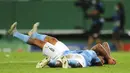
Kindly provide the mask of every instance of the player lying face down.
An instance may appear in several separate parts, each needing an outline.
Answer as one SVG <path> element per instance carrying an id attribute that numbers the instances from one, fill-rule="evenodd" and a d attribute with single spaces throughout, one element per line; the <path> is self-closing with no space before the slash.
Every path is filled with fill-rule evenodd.
<path id="1" fill-rule="evenodd" d="M 58 40 L 52 37 L 44 35 L 39 35 L 41 34 L 36 33 L 35 36 L 35 37 L 32 38 L 33 35 L 30 36 L 32 37 L 19 33 L 16 29 L 16 24 L 13 24 L 10 29 L 9 31 L 10 35 L 12 33 L 14 37 L 18 38 L 29 44 L 34 45 L 42 49 L 44 54 L 51 58 L 53 60 L 54 58 L 54 60 L 60 57 L 64 52 L 69 51 L 68 47 L 66 50 L 66 46 L 61 42 L 57 47 L 56 44 L 58 41 Z M 66 61 L 65 62 L 67 63 L 65 64 L 70 64 L 72 66 L 76 64 L 77 67 L 84 67 L 93 65 L 93 63 L 101 63 L 101 61 L 97 56 L 94 51 L 93 51 L 91 50 L 85 50 L 81 52 L 77 52 L 73 53 L 73 52 L 68 53 L 68 56 L 64 56 L 63 54 L 64 58 L 63 59 L 64 61 L 65 59 L 64 59 L 65 57 L 66 58 Z M 100 55 L 109 62 L 110 58 L 111 59 L 107 53 L 103 53 L 101 49 L 97 49 L 99 50 L 96 49 L 103 46 L 99 45 L 98 46 L 91 48 L 94 50 L 95 50 L 95 51 L 101 53 L 98 55 L 102 54 Z M 60 61 L 59 64 L 58 62 L 56 62 L 56 66 L 58 66 L 58 64 L 60 65 Z M 42 64 L 45 65 L 49 62 L 48 61 L 44 63 Z M 94 62 L 91 63 L 91 61 L 93 61 L 94 59 Z M 37 36 L 40 36 L 38 37 L 36 37 L 36 34 L 37 34 Z M 64 66 L 64 64 L 62 63 L 63 65 L 61 66 Z M 89 55 L 90 57 L 90 58 L 88 57 Z M 51 61 L 50 64 L 51 66 Z M 69 55 L 69 59 L 68 57 Z M 65 49 L 62 49 L 63 48 Z"/>
<path id="2" fill-rule="evenodd" d="M 81 50 L 71 51 L 67 51 L 64 53 L 62 58 L 57 60 L 52 60 L 52 59 L 47 62 L 49 63 L 45 63 L 51 67 L 61 67 L 66 68 L 70 67 L 74 68 L 81 67 L 98 66 L 103 66 L 101 65 L 106 64 L 115 65 L 116 63 L 115 59 L 111 57 L 113 56 L 110 55 L 110 50 L 109 46 L 107 42 L 105 42 L 101 45 L 102 44 L 97 44 L 90 49 L 92 50 Z"/>

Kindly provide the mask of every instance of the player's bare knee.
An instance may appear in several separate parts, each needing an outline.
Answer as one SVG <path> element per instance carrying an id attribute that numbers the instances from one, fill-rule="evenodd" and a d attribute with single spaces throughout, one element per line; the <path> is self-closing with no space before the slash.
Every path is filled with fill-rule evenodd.
<path id="1" fill-rule="evenodd" d="M 30 39 L 26 42 L 29 44 L 33 44 L 34 43 L 34 39 L 32 38 L 28 38 Z"/>

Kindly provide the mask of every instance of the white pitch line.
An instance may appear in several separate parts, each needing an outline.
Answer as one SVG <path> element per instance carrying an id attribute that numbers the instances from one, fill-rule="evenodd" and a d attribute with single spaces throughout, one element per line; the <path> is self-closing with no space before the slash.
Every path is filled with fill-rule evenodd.
<path id="1" fill-rule="evenodd" d="M 0 64 L 13 63 L 36 63 L 40 61 L 9 61 L 7 62 L 0 62 Z"/>

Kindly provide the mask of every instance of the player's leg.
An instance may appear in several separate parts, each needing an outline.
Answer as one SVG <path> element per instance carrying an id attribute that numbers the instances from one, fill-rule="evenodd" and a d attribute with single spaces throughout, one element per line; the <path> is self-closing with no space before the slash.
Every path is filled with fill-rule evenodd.
<path id="1" fill-rule="evenodd" d="M 67 50 L 69 50 L 69 49 L 65 44 L 60 41 L 59 41 L 55 38 L 50 36 L 44 35 L 46 34 L 41 34 L 37 33 L 38 22 L 37 24 L 36 22 L 36 24 L 34 24 L 32 29 L 33 30 L 29 31 L 29 35 L 33 38 L 36 38 L 41 40 L 44 41 L 48 42 L 54 45 L 55 45 L 55 47 L 59 48 L 59 51 L 63 52 Z M 62 49 L 61 50 L 61 48 L 62 48 Z"/>
<path id="2" fill-rule="evenodd" d="M 17 22 L 14 22 L 11 26 L 7 33 L 9 35 L 11 35 L 18 30 L 16 30 Z"/>
<path id="3" fill-rule="evenodd" d="M 45 41 L 42 41 L 38 39 L 34 38 L 30 38 L 30 36 L 19 33 L 16 29 L 16 25 L 18 25 L 16 23 L 12 25 L 8 32 L 8 33 L 13 35 L 14 37 L 18 38 L 23 41 L 31 45 L 34 45 L 44 50 L 43 51 L 44 54 L 50 56 L 48 57 L 53 57 L 53 59 L 56 55 L 60 54 L 58 55 L 62 54 L 58 52 L 55 46 Z"/>
<path id="4" fill-rule="evenodd" d="M 43 47 L 46 43 L 46 41 L 42 41 L 38 39 L 32 38 L 29 37 L 31 36 L 25 35 L 23 34 L 18 32 L 16 28 L 17 24 L 18 23 L 14 23 L 10 28 L 8 32 L 8 34 L 12 35 L 17 38 L 25 42 L 25 43 L 29 43 L 28 44 L 37 46 L 42 49 Z"/>
<path id="5" fill-rule="evenodd" d="M 43 54 L 49 57 L 54 58 L 55 58 L 55 59 L 60 57 L 62 54 L 62 52 L 59 52 L 59 51 L 55 46 L 48 42 L 42 41 L 38 39 L 34 38 L 36 39 L 32 38 L 31 38 L 26 42 L 29 44 L 37 46 L 42 49 Z"/>
<path id="6" fill-rule="evenodd" d="M 31 38 L 36 38 L 40 40 L 48 42 L 54 45 L 59 41 L 55 38 L 44 34 L 40 34 L 36 32 L 32 34 Z"/>
<path id="7" fill-rule="evenodd" d="M 69 50 L 69 49 L 65 44 L 60 41 L 59 42 L 56 38 L 43 34 L 41 34 L 37 33 L 37 31 L 38 23 L 34 24 L 32 29 L 33 30 L 29 31 L 29 35 L 33 38 L 36 38 L 40 40 L 48 42 L 55 46 L 58 51 L 59 49 L 59 52 L 63 52 Z"/>
<path id="8" fill-rule="evenodd" d="M 27 33 L 33 38 L 36 38 L 40 40 L 48 42 L 54 45 L 58 48 L 63 48 L 61 49 L 63 51 L 64 49 L 68 49 L 68 47 L 65 44 L 59 41 L 56 38 L 44 34 L 39 34 L 39 33 L 37 33 L 37 27 L 38 27 L 39 23 L 34 24 L 32 30 Z M 60 49 L 59 50 L 60 50 Z"/>
<path id="9" fill-rule="evenodd" d="M 27 43 L 26 43 L 31 44 L 39 47 L 38 47 L 43 48 L 43 52 L 44 52 L 44 54 L 48 55 L 48 56 L 51 56 L 54 57 L 55 55 L 57 57 L 61 56 L 61 54 L 63 54 L 66 51 L 70 50 L 68 48 L 66 49 L 66 46 L 62 42 L 59 42 L 59 41 L 58 42 L 57 41 L 55 45 L 54 44 L 51 44 L 54 43 L 54 40 L 50 41 L 50 42 L 46 42 L 46 41 L 41 41 L 41 40 L 37 39 L 36 38 L 34 39 L 34 38 L 30 38 Z M 51 51 L 51 53 L 48 52 L 46 52 L 48 50 Z M 53 53 L 53 54 L 50 54 Z M 51 43 L 50 43 L 51 42 Z"/>
<path id="10" fill-rule="evenodd" d="M 43 54 L 47 56 L 48 57 L 49 57 L 54 60 L 57 60 L 57 59 L 61 57 L 62 53 L 61 53 L 58 51 L 57 51 L 56 47 L 48 42 L 46 42 L 36 39 L 30 38 L 28 42 L 28 43 L 39 47 L 43 49 L 42 50 Z M 60 66 L 62 64 L 58 64 L 57 61 L 55 62 L 57 63 L 53 62 L 49 62 L 49 60 L 45 58 L 44 60 L 43 60 L 39 63 L 38 63 L 36 67 L 38 68 L 42 68 L 47 65 L 50 65 L 56 67 Z M 65 63 L 65 65 L 66 65 L 66 64 Z M 66 67 L 65 66 L 65 68 L 66 68 Z"/>
<path id="11" fill-rule="evenodd" d="M 112 37 L 112 43 L 117 47 L 115 48 L 119 51 L 122 51 L 124 49 L 123 44 L 123 43 L 120 38 L 121 38 L 120 35 L 121 37 L 121 33 L 119 28 L 117 28 L 118 30 L 113 32 Z"/>
<path id="12" fill-rule="evenodd" d="M 50 61 L 50 57 L 45 57 L 43 60 L 37 63 L 36 68 L 42 68 L 46 66 L 49 62 Z"/>
<path id="13" fill-rule="evenodd" d="M 55 44 L 57 41 L 57 39 L 53 37 L 43 34 L 41 34 L 37 33 L 38 25 L 39 27 L 39 22 L 38 22 L 34 24 L 32 28 L 28 33 L 29 36 L 31 36 L 31 38 L 36 38 L 40 40 L 48 42 L 54 45 L 55 45 Z"/>
<path id="14" fill-rule="evenodd" d="M 102 43 L 102 40 L 100 38 L 101 34 L 100 30 L 101 31 L 103 23 L 97 23 L 95 31 L 95 36 L 96 44 L 101 43 Z M 97 35 L 97 36 L 96 37 L 96 35 Z"/>
<path id="15" fill-rule="evenodd" d="M 12 35 L 17 38 L 29 44 L 35 45 L 41 48 L 43 48 L 44 44 L 45 46 L 46 41 L 44 41 L 42 42 L 41 40 L 33 38 L 30 38 L 30 36 L 26 35 L 23 34 L 18 32 L 16 28 L 17 24 L 16 21 L 12 26 L 11 24 L 10 30 L 9 28 L 8 34 Z"/>
<path id="16" fill-rule="evenodd" d="M 15 23 L 11 25 L 10 30 L 9 28 L 8 33 L 9 35 L 13 35 L 13 37 L 15 37 L 25 42 L 27 42 L 28 41 L 30 37 L 28 35 L 24 35 L 24 34 L 18 32 L 16 28 L 17 24 L 16 21 Z"/>
<path id="17" fill-rule="evenodd" d="M 36 38 L 40 40 L 44 41 L 44 39 L 48 36 L 44 34 L 45 35 L 40 34 L 36 32 L 34 33 L 33 33 L 31 37 L 34 38 Z"/>
<path id="18" fill-rule="evenodd" d="M 100 35 L 100 31 L 102 28 L 102 23 L 96 23 L 92 24 L 89 34 L 88 43 L 87 47 L 88 45 L 88 49 L 91 49 L 92 44 L 95 40 L 96 42 L 97 43 L 101 43 L 101 39 L 99 39 Z"/>
<path id="19" fill-rule="evenodd" d="M 39 27 L 39 22 L 38 22 L 34 24 L 32 28 L 28 33 L 28 35 L 32 37 L 32 38 L 36 38 L 40 40 L 44 41 L 44 39 L 48 36 L 44 34 L 45 35 L 37 33 L 38 25 Z"/>
<path id="20" fill-rule="evenodd" d="M 58 58 L 62 53 L 59 53 L 59 51 L 57 52 L 56 47 L 55 46 L 45 41 L 42 41 L 38 39 L 35 39 L 35 38 L 30 38 L 30 36 L 29 36 L 19 33 L 16 29 L 16 26 L 18 24 L 14 23 L 11 27 L 8 32 L 9 34 L 12 34 L 14 37 L 19 38 L 21 40 L 31 45 L 34 45 L 40 48 L 43 49 L 43 52 L 47 56 L 51 58 L 55 58 L 55 59 Z M 46 65 L 46 62 L 43 62 L 43 65 L 42 66 Z M 59 47 L 60 49 L 62 49 Z M 45 59 L 44 59 L 46 61 Z M 48 60 L 47 60 L 48 61 Z"/>
<path id="21" fill-rule="evenodd" d="M 50 43 L 55 46 L 58 51 L 59 49 L 59 52 L 63 52 L 69 50 L 69 49 L 65 44 L 60 41 L 59 41 L 55 38 L 50 36 L 38 34 L 39 33 L 36 33 L 32 34 L 33 39 L 34 37 L 43 41 L 49 42 Z"/>
<path id="22" fill-rule="evenodd" d="M 43 42 L 37 39 L 30 38 L 30 36 L 26 35 L 23 34 L 18 32 L 16 28 L 17 24 L 15 22 L 10 28 L 8 32 L 8 34 L 12 35 L 17 38 L 25 42 L 26 43 L 33 45 L 35 45 L 39 47 L 39 48 L 43 48 L 43 47 L 46 42 Z"/>
<path id="23" fill-rule="evenodd" d="M 65 53 L 63 52 L 68 51 L 69 51 L 69 49 L 63 42 L 59 41 L 58 40 L 54 46 L 59 50 L 59 52 Z"/>
<path id="24" fill-rule="evenodd" d="M 87 44 L 89 50 L 91 48 L 94 41 L 94 39 L 93 35 L 95 32 L 95 25 L 93 23 L 89 31 L 88 41 Z"/>
<path id="25" fill-rule="evenodd" d="M 32 36 L 33 33 L 37 32 L 37 27 L 39 26 L 39 22 L 36 22 L 33 26 L 32 28 L 28 33 L 29 36 Z"/>
<path id="26" fill-rule="evenodd" d="M 39 40 L 31 39 L 30 36 L 19 33 L 16 29 L 17 23 L 14 23 L 10 28 L 8 32 L 8 34 L 12 35 L 17 38 L 29 44 L 37 46 L 41 48 L 42 49 L 46 42 L 43 42 Z M 36 68 L 40 68 L 44 67 L 47 63 L 49 58 L 46 58 L 40 62 L 36 65 Z"/>
<path id="27" fill-rule="evenodd" d="M 91 46 L 94 41 L 94 38 L 91 36 L 89 36 L 87 44 L 88 48 L 89 50 Z"/>

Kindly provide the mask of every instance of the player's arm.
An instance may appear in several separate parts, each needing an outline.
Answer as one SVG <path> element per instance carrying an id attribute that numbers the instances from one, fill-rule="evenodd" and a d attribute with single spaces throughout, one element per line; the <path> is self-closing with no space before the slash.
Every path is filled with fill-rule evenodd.
<path id="1" fill-rule="evenodd" d="M 109 55 L 101 44 L 97 44 L 91 48 L 91 50 L 95 50 L 94 51 L 99 53 L 100 55 L 105 57 L 106 59 L 110 59 L 110 56 Z"/>
<path id="2" fill-rule="evenodd" d="M 105 49 L 101 44 L 97 44 L 91 48 L 93 51 L 94 49 L 94 51 L 99 53 L 99 55 L 103 56 L 108 62 L 110 64 L 116 64 L 116 61 L 111 58 L 111 57 Z"/>

